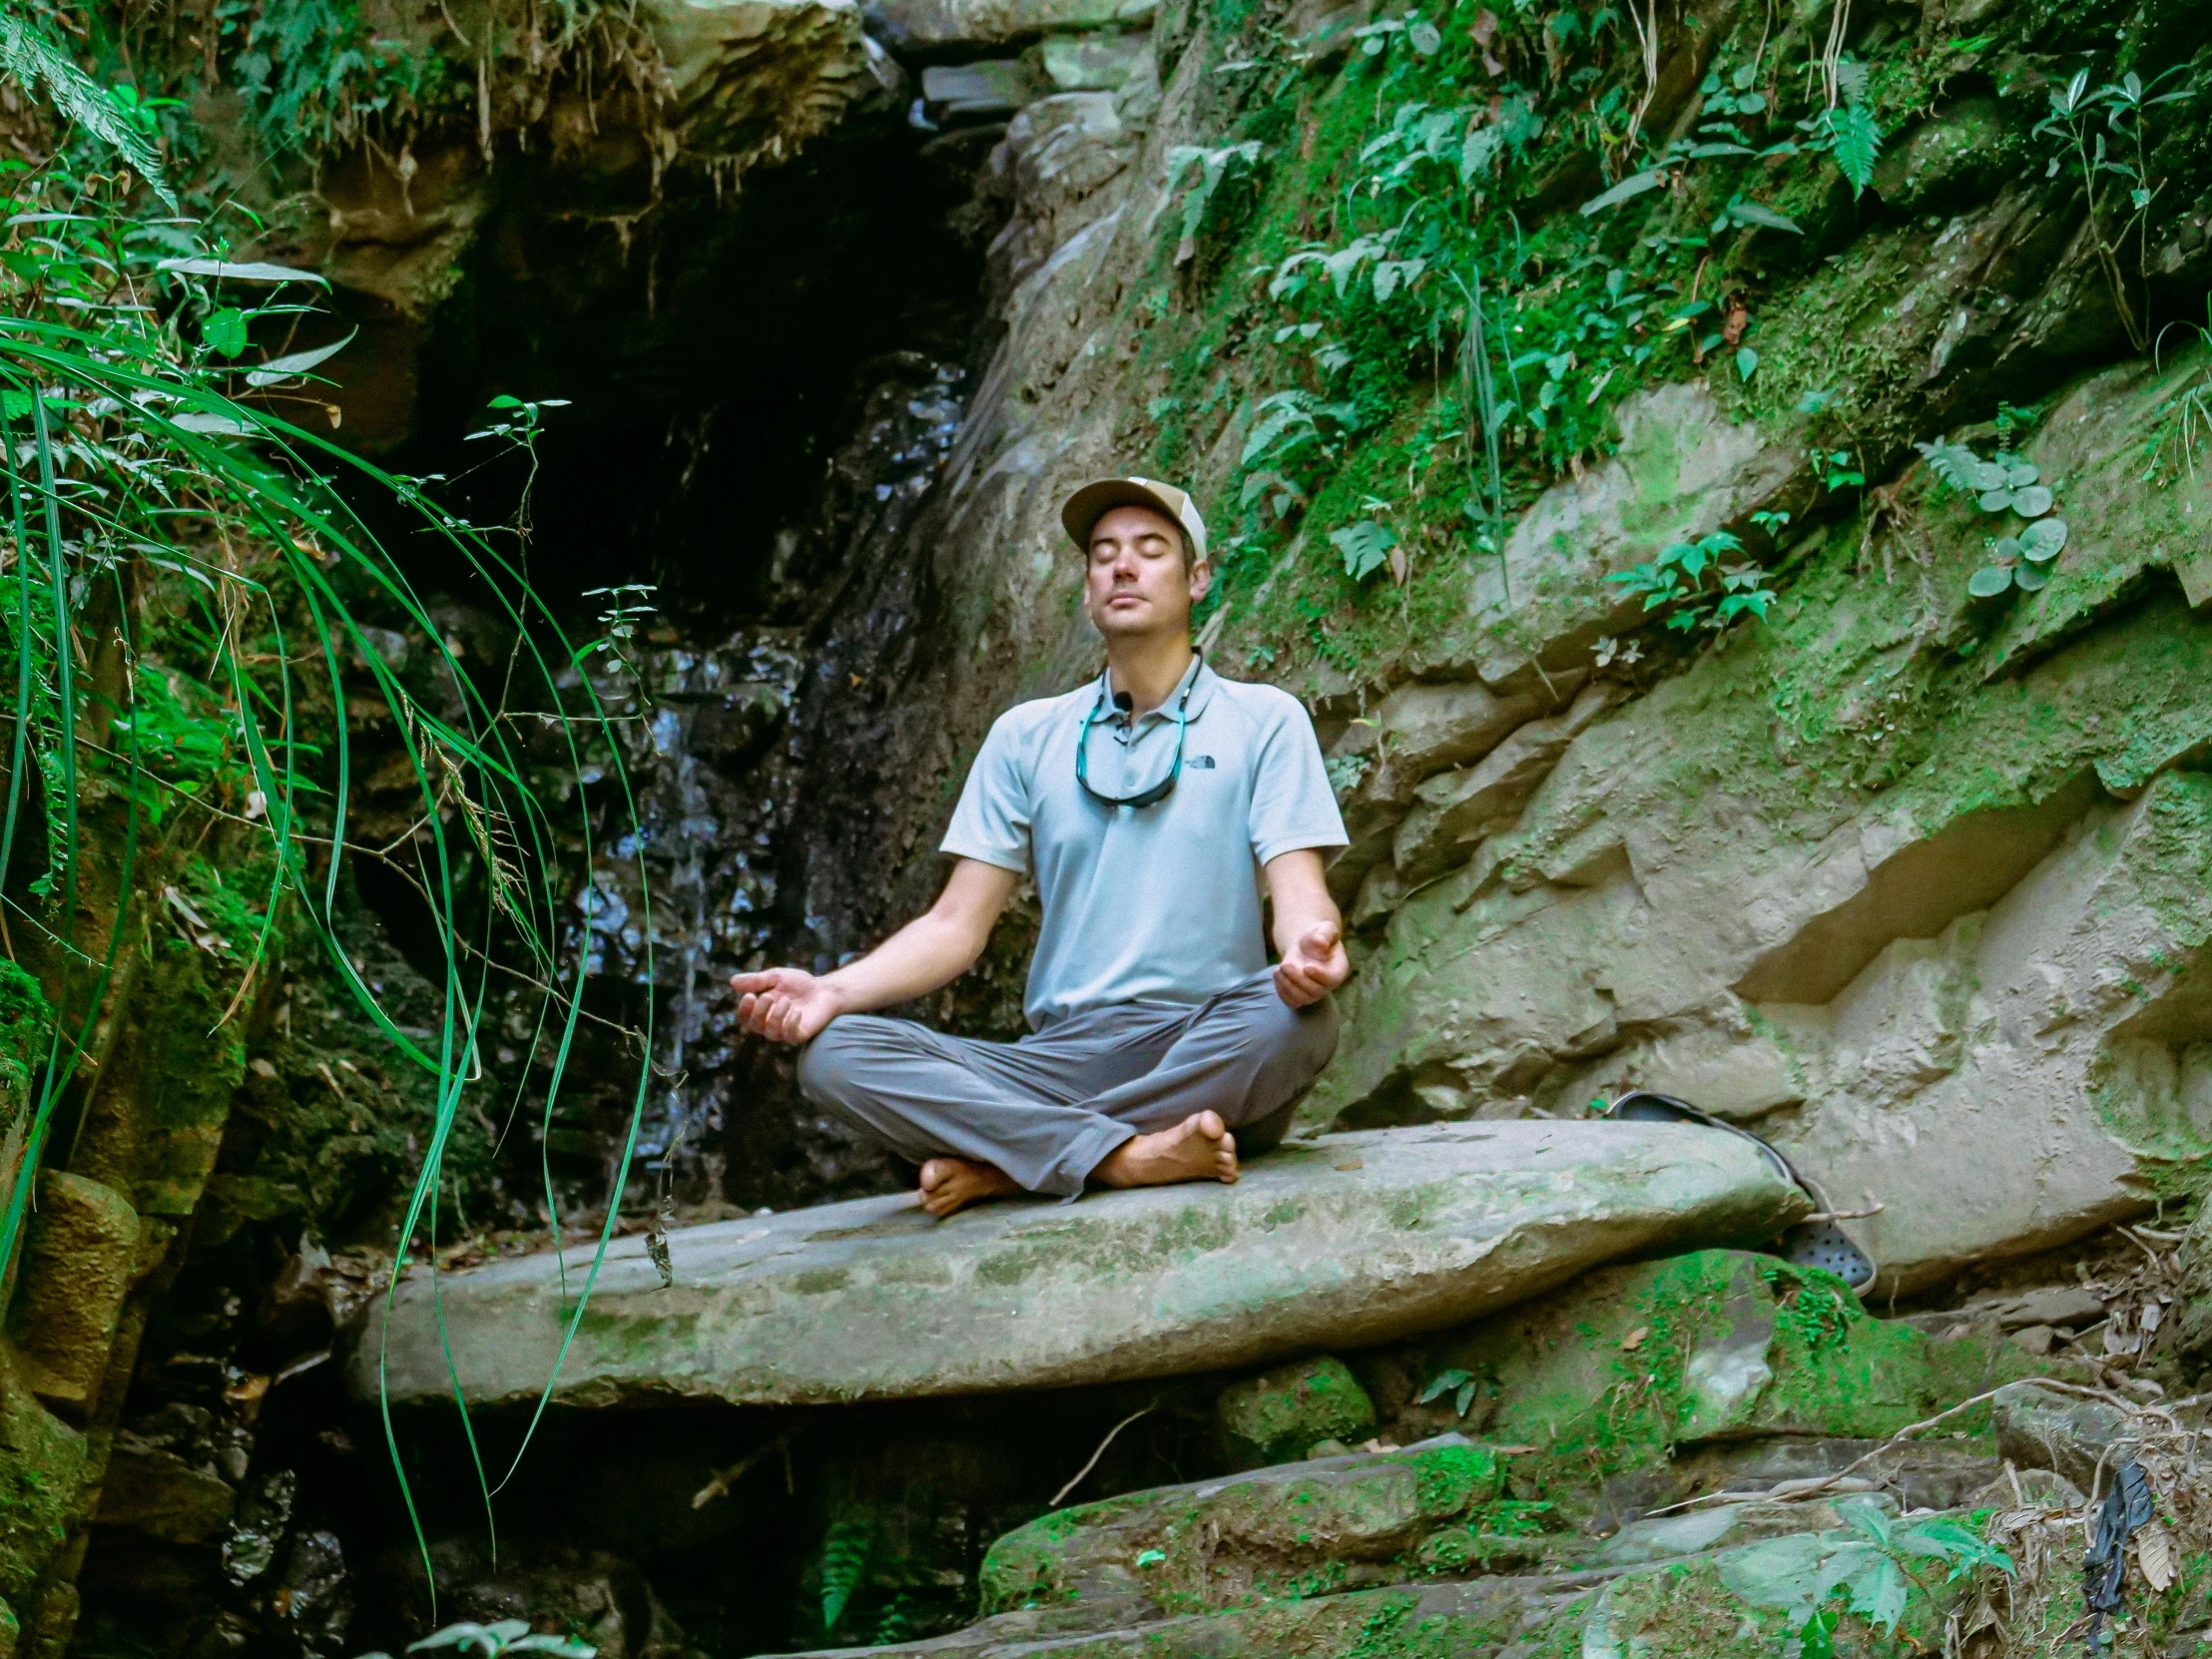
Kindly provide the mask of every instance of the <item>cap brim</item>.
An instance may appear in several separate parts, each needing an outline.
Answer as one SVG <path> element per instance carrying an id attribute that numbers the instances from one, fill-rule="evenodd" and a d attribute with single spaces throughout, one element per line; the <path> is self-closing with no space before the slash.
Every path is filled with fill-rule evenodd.
<path id="1" fill-rule="evenodd" d="M 1158 512 L 1188 537 L 1189 532 L 1174 507 L 1162 497 L 1129 479 L 1118 478 L 1095 481 L 1079 488 L 1064 502 L 1061 517 L 1064 529 L 1078 548 L 1087 554 L 1091 534 L 1097 523 L 1108 511 L 1120 506 L 1142 506 Z"/>

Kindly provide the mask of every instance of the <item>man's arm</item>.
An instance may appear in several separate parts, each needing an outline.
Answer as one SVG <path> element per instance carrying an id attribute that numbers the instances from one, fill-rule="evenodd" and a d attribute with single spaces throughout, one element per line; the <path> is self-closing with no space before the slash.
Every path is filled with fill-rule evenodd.
<path id="1" fill-rule="evenodd" d="M 1342 942 L 1341 914 L 1327 887 L 1320 851 L 1310 848 L 1284 852 L 1263 866 L 1273 907 L 1273 937 L 1281 959 L 1273 972 L 1279 995 L 1290 1007 L 1299 1008 L 1320 1000 L 1350 977 L 1350 962 Z"/>
<path id="2" fill-rule="evenodd" d="M 792 967 L 734 975 L 732 985 L 739 994 L 739 1022 L 747 1031 L 787 1044 L 808 1042 L 839 1014 L 882 1008 L 936 990 L 966 972 L 981 955 L 993 926 L 1021 879 L 1017 872 L 975 859 L 960 858 L 933 906 L 866 955 L 825 976 Z"/>

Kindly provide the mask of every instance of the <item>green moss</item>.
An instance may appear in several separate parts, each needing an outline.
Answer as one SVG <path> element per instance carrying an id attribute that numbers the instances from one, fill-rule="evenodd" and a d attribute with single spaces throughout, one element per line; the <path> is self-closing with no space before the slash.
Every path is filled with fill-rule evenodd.
<path id="1" fill-rule="evenodd" d="M 1351 1444 L 1374 1435 L 1377 1420 L 1374 1405 L 1348 1367 L 1334 1357 L 1323 1357 L 1302 1365 L 1282 1368 L 1229 1386 L 1218 1399 L 1217 1412 L 1235 1458 L 1243 1467 L 1291 1460 L 1304 1456 L 1316 1442 L 1332 1439 Z"/>
<path id="2" fill-rule="evenodd" d="M 2031 1368 L 2019 1352 L 1967 1343 L 1933 1345 L 1912 1328 L 1872 1318 L 1842 1282 L 1823 1272 L 1739 1252 L 1704 1251 L 1658 1263 L 1600 1270 L 1565 1291 L 1427 1348 L 1430 1369 L 1458 1368 L 1482 1380 L 1497 1401 L 1487 1432 L 1542 1448 L 1538 1458 L 1516 1468 L 1516 1490 L 1529 1493 L 1664 1460 L 1678 1444 L 1757 1433 L 1877 1438 Z M 1959 1426 L 1977 1432 L 1982 1425 L 1969 1414 Z"/>

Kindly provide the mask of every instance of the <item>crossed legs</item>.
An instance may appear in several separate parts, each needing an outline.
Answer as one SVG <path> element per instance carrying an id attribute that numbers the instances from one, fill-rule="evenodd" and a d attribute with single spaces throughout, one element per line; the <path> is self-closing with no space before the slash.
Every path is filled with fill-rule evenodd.
<path id="1" fill-rule="evenodd" d="M 799 1082 L 810 1099 L 920 1167 L 922 1201 L 932 1214 L 944 1215 L 983 1199 L 1033 1191 L 1073 1199 L 1088 1183 L 1121 1187 L 1237 1178 L 1240 1129 L 1248 1154 L 1280 1141 L 1293 1107 L 1334 1052 L 1338 1017 L 1327 1001 L 1292 1011 L 1263 972 L 1196 1006 L 1143 1002 L 1086 1011 L 1011 1045 L 953 1037 L 904 1021 L 852 1014 L 832 1022 L 802 1056 Z"/>

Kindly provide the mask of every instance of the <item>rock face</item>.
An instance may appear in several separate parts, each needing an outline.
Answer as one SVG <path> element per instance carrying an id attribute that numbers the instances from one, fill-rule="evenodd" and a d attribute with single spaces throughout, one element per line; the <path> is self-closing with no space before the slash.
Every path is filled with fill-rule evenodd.
<path id="1" fill-rule="evenodd" d="M 1806 1207 L 1747 1142 L 1685 1125 L 1528 1123 L 1342 1134 L 1255 1161 L 1237 1186 L 1196 1185 L 1093 1197 L 1073 1206 L 1001 1203 L 934 1223 L 906 1197 L 879 1198 L 682 1231 L 669 1238 L 676 1282 L 664 1289 L 638 1238 L 613 1246 L 561 1370 L 556 1397 L 579 1405 L 674 1395 L 768 1404 L 900 1397 L 1105 1382 L 1255 1364 L 1323 1345 L 1365 1345 L 1449 1326 L 1536 1295 L 1606 1260 L 1770 1238 Z M 539 1256 L 441 1276 L 437 1287 L 464 1393 L 471 1401 L 526 1401 L 547 1385 L 562 1340 L 563 1289 L 554 1260 Z M 430 1283 L 403 1285 L 387 1331 L 364 1330 L 349 1374 L 357 1396 L 376 1397 L 379 1344 L 394 1401 L 450 1396 Z M 590 1272 L 589 1252 L 567 1254 L 571 1290 Z"/>
<path id="2" fill-rule="evenodd" d="M 1749 262 L 1756 377 L 1705 361 L 1620 396 L 1589 449 L 1524 482 L 1486 544 L 1428 472 L 1430 450 L 1384 434 L 1458 426 L 1455 381 L 1428 372 L 1323 465 L 1308 448 L 1288 491 L 1254 447 L 1270 398 L 1318 379 L 1296 327 L 1336 342 L 1351 322 L 1283 301 L 1261 276 L 1295 249 L 1354 257 L 1335 193 L 1382 172 L 1393 98 L 1457 102 L 1467 81 L 1384 95 L 1302 6 L 1248 28 L 1241 12 L 1163 12 L 1154 32 L 1162 101 L 1017 121 L 995 163 L 1012 199 L 993 299 L 1006 327 L 937 501 L 933 567 L 948 596 L 942 668 L 912 696 L 975 717 L 947 758 L 946 792 L 990 713 L 1076 682 L 1096 660 L 1055 512 L 1076 481 L 1133 467 L 1183 479 L 1239 544 L 1209 636 L 1218 663 L 1302 694 L 1317 711 L 1355 844 L 1331 874 L 1362 941 L 1345 1046 L 1308 1106 L 1307 1130 L 1573 1111 L 1622 1087 L 1661 1087 L 1764 1126 L 1828 1195 L 1894 1291 L 1933 1287 L 1970 1263 L 2059 1245 L 2146 1204 L 2145 1162 L 2200 1155 L 2212 1139 L 2204 975 L 2212 849 L 2203 819 L 2210 475 L 2181 465 L 2171 414 L 2207 369 L 2203 350 L 2137 362 L 2080 252 L 2078 207 L 1994 158 L 2029 143 L 2014 106 L 1982 97 L 1901 117 L 1873 218 L 1807 220 L 1803 262 Z M 1985 604 L 1966 595 L 1996 522 L 1936 482 L 1910 443 L 1948 434 L 2038 467 L 2072 533 L 2042 588 Z M 1672 544 L 1725 534 L 1788 575 L 1764 622 L 1680 652 L 1614 581 Z M 1765 50 L 1751 10 L 1719 7 L 1664 48 L 1659 104 L 1686 119 L 1712 53 L 1743 63 Z M 1329 536 L 1369 514 L 1426 527 L 1403 588 L 1344 581 Z M 1521 224 L 1570 222 L 1599 177 L 1562 154 L 1530 171 Z M 2178 210 L 2162 229 L 2176 316 L 2197 314 L 2209 246 Z M 1833 398 L 1853 401 L 1864 489 L 1806 465 Z M 943 803 L 917 792 L 885 849 L 928 843 Z M 2026 436 L 1958 424 L 2031 395 L 2045 412 Z M 1190 190 L 1198 153 L 1229 167 L 1208 210 Z M 1307 77 L 1251 70 L 1274 31 Z M 1249 177 L 1220 160 L 1244 139 L 1261 145 Z M 2001 4 L 1984 20 L 1998 42 L 2027 15 Z"/>

